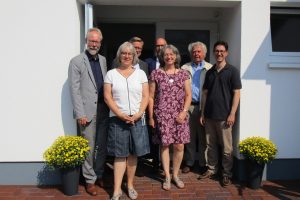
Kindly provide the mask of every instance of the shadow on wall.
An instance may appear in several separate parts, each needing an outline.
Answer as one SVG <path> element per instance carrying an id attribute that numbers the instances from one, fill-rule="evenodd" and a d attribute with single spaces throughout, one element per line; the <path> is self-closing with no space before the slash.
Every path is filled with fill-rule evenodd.
<path id="1" fill-rule="evenodd" d="M 58 170 L 59 169 L 53 169 L 48 166 L 45 163 L 42 168 L 38 171 L 37 178 L 37 185 L 40 186 L 51 185 L 55 185 L 60 184 L 60 174 Z"/>
<path id="2" fill-rule="evenodd" d="M 300 128 L 299 120 L 300 114 L 300 106 L 299 108 L 300 97 L 299 93 L 300 89 L 299 81 L 300 73 L 300 69 L 288 69 L 284 68 L 276 69 L 269 68 L 268 65 L 271 61 L 270 54 L 272 53 L 271 34 L 269 31 L 265 37 L 246 70 L 242 76 L 243 80 L 251 80 L 264 81 L 265 85 L 264 88 L 258 88 L 254 90 L 257 91 L 251 99 L 252 103 L 248 109 L 250 116 L 260 116 L 253 120 L 253 126 L 264 127 L 260 123 L 264 123 L 265 120 L 260 120 L 265 117 L 269 117 L 269 133 L 262 133 L 265 134 L 270 134 L 269 139 L 271 140 L 277 145 L 279 153 L 284 157 L 284 155 L 295 154 L 295 152 L 300 152 L 300 147 L 297 142 L 300 138 L 298 133 Z M 277 162 L 273 161 L 272 164 L 268 164 L 267 177 L 268 180 L 281 180 L 288 179 L 292 180 L 300 178 L 300 172 L 296 166 L 300 164 L 300 158 L 298 155 L 296 158 L 290 159 L 279 159 Z M 260 109 L 254 109 L 258 107 L 269 107 L 270 113 L 262 113 Z M 277 173 L 290 162 L 292 162 L 291 167 L 283 173 Z M 268 96 L 260 95 L 264 92 L 269 91 L 270 88 L 270 94 Z M 261 133 L 252 133 L 256 135 Z M 261 85 L 264 83 L 257 83 Z M 281 58 L 275 58 L 279 60 Z"/>
<path id="3" fill-rule="evenodd" d="M 76 121 L 73 117 L 73 108 L 69 89 L 68 80 L 66 80 L 63 85 L 61 93 L 61 116 L 64 134 L 65 135 L 77 135 Z M 36 181 L 37 185 L 40 186 L 51 185 L 55 185 L 60 184 L 60 174 L 58 169 L 53 169 L 48 166 L 45 163 L 41 163 L 37 172 Z"/>
<path id="4" fill-rule="evenodd" d="M 76 122 L 74 118 L 73 117 L 73 108 L 72 104 L 71 99 L 68 82 L 67 79 L 63 85 L 61 95 L 61 116 L 64 132 L 65 135 L 77 135 Z"/>

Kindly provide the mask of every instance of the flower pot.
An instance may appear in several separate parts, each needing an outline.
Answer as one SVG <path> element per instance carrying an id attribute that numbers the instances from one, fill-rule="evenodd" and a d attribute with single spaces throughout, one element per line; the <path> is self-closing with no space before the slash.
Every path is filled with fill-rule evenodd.
<path id="1" fill-rule="evenodd" d="M 265 164 L 260 164 L 256 162 L 249 159 L 247 159 L 246 162 L 247 166 L 248 182 L 248 187 L 252 189 L 256 189 L 260 188 L 263 174 L 263 172 Z"/>
<path id="2" fill-rule="evenodd" d="M 59 170 L 61 171 L 62 189 L 63 193 L 66 195 L 70 196 L 78 194 L 79 179 L 80 169 L 79 167 L 74 167 L 76 168 L 69 168 Z"/>

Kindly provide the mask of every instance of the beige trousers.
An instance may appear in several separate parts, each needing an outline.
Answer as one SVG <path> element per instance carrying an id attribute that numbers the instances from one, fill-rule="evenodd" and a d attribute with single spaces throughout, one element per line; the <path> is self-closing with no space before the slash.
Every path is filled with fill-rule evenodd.
<path id="1" fill-rule="evenodd" d="M 221 152 L 222 167 L 223 167 L 222 175 L 225 176 L 232 177 L 233 155 L 232 156 L 233 151 L 232 142 L 232 127 L 228 127 L 226 124 L 226 121 L 222 121 L 209 119 L 206 119 L 205 124 L 206 137 L 207 145 L 207 154 L 208 170 L 215 174 L 218 172 L 219 160 L 219 156 Z M 220 145 L 220 150 L 222 151 L 219 151 L 219 147 Z"/>

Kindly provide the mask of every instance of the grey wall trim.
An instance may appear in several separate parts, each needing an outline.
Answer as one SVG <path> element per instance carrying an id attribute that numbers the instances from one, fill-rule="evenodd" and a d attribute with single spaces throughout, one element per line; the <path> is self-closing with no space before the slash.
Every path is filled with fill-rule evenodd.
<path id="1" fill-rule="evenodd" d="M 267 170 L 266 179 L 269 180 L 299 180 L 300 178 L 300 169 L 299 171 L 300 165 L 300 159 L 278 159 L 274 160 L 266 166 Z M 245 164 L 245 160 L 239 160 L 236 158 L 234 158 L 234 166 L 233 171 L 234 179 L 238 180 L 243 181 L 247 180 L 247 175 L 245 170 L 246 168 Z"/>
<path id="2" fill-rule="evenodd" d="M 272 162 L 273 163 L 268 164 L 267 169 L 267 179 L 270 180 L 299 180 L 300 178 L 300 159 L 277 159 Z"/>
<path id="3" fill-rule="evenodd" d="M 20 162 L 6 163 L 2 162 L 0 165 L 0 185 L 56 185 L 60 184 L 60 174 L 58 170 L 52 170 L 47 167 L 44 162 Z M 300 159 L 277 159 L 267 165 L 267 180 L 300 180 Z M 247 180 L 247 175 L 245 171 L 245 161 L 234 158 L 233 179 L 243 181 Z"/>
<path id="4" fill-rule="evenodd" d="M 25 162 L 3 163 L 4 162 L 0 163 L 0 185 L 55 185 L 60 184 L 60 175 L 59 171 L 55 170 L 54 171 L 45 166 L 44 162 Z"/>

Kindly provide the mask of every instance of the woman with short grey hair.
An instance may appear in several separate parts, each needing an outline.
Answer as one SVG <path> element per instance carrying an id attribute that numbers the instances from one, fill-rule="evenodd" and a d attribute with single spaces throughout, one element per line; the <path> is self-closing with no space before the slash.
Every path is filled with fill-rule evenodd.
<path id="1" fill-rule="evenodd" d="M 142 156 L 150 152 L 149 140 L 148 135 L 144 112 L 148 104 L 149 95 L 148 80 L 144 71 L 133 67 L 137 62 L 137 56 L 134 46 L 129 42 L 124 42 L 119 48 L 117 52 L 117 58 L 120 62 L 119 67 L 108 71 L 104 81 L 104 99 L 110 109 L 110 115 L 108 131 L 107 147 L 108 155 L 115 157 L 114 162 L 114 190 L 112 200 L 118 200 L 122 195 L 121 183 L 126 169 L 127 171 L 127 188 L 128 196 L 132 199 L 137 199 L 138 195 L 137 191 L 134 188 L 133 182 L 137 165 L 137 156 Z"/>
<path id="2" fill-rule="evenodd" d="M 175 58 L 174 64 L 175 68 L 179 69 L 180 67 L 181 57 L 179 52 L 177 48 L 174 46 L 170 44 L 171 45 L 167 45 L 162 48 L 159 54 L 159 58 L 160 66 L 165 66 L 166 64 L 164 59 L 165 51 L 168 49 L 172 50 L 173 54 L 174 52 Z"/>

